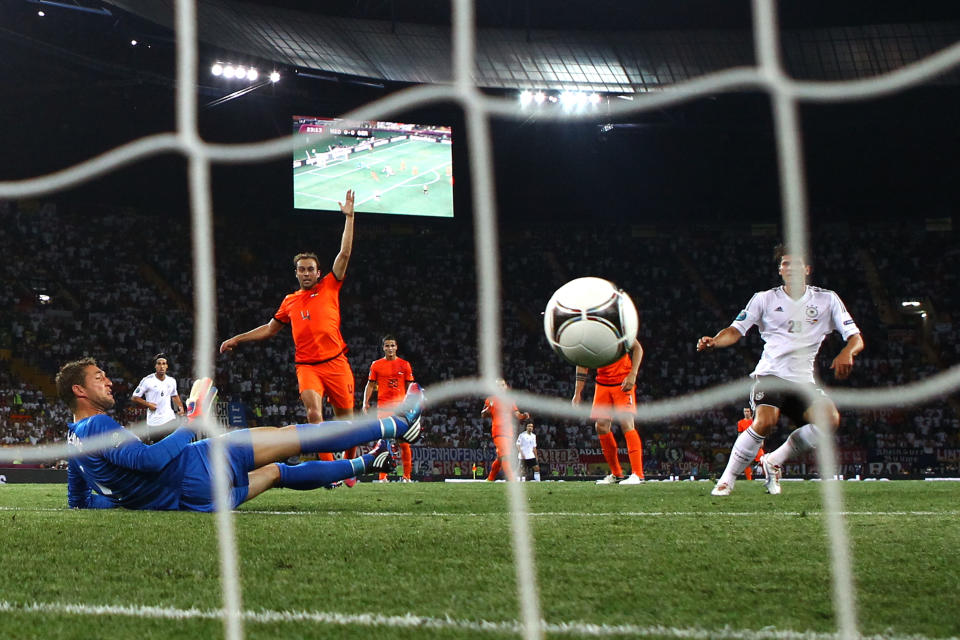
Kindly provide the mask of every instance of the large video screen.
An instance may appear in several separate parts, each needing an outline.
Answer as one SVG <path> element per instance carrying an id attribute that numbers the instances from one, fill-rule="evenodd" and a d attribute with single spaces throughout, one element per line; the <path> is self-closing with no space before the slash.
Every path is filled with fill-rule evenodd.
<path id="1" fill-rule="evenodd" d="M 355 208 L 357 212 L 453 218 L 454 214 L 453 193 L 452 131 L 451 127 L 378 121 L 350 122 L 332 118 L 293 116 L 293 132 L 298 134 L 293 160 L 293 202 L 296 209 L 337 211 L 348 188 L 356 191 Z"/>

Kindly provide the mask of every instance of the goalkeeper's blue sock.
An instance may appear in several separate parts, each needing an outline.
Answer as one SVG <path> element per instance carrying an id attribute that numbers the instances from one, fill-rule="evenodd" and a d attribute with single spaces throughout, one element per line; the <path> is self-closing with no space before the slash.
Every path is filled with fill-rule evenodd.
<path id="1" fill-rule="evenodd" d="M 378 420 L 373 419 L 357 421 L 334 421 L 315 424 L 308 423 L 296 425 L 302 453 L 315 453 L 343 451 L 357 445 L 381 439 L 393 439 L 406 433 L 407 425 L 404 419 L 399 417 L 390 417 Z"/>
<path id="2" fill-rule="evenodd" d="M 368 465 L 373 463 L 373 455 L 366 454 L 357 458 L 345 460 L 328 461 L 310 461 L 295 465 L 288 465 L 284 463 L 275 463 L 280 471 L 280 481 L 278 486 L 297 490 L 309 490 L 319 488 L 364 473 Z"/>

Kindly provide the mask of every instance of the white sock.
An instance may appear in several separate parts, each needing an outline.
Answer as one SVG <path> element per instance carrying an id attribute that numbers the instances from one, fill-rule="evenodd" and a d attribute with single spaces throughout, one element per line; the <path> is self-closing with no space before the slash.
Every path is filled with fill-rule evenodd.
<path id="1" fill-rule="evenodd" d="M 534 472 L 534 481 L 539 482 L 541 479 L 540 472 Z"/>
<path id="2" fill-rule="evenodd" d="M 763 443 L 764 438 L 755 432 L 752 426 L 740 433 L 734 444 L 726 467 L 718 482 L 733 485 L 736 479 L 753 460 Z"/>
<path id="3" fill-rule="evenodd" d="M 772 464 L 777 466 L 781 466 L 788 461 L 796 458 L 805 452 L 816 449 L 819 436 L 819 431 L 815 425 L 811 424 L 806 424 L 792 432 L 785 442 L 778 448 L 766 456 L 768 461 Z"/>

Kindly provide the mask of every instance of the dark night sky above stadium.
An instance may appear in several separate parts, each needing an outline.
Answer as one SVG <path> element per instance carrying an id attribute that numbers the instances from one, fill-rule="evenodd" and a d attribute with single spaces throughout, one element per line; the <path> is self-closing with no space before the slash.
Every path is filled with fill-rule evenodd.
<path id="1" fill-rule="evenodd" d="M 717 95 L 618 122 L 623 126 L 603 133 L 597 123 L 496 122 L 494 127 L 499 205 L 502 218 L 545 221 L 589 215 L 641 224 L 715 223 L 720 221 L 775 222 L 779 216 L 779 196 L 769 99 L 762 94 Z M 131 21 L 105 24 L 81 15 L 39 23 L 30 3 L 0 0 L 0 47 L 5 61 L 0 76 L 6 94 L 0 115 L 6 153 L 0 163 L 2 178 L 17 178 L 58 169 L 142 135 L 174 130 L 172 42 L 159 28 Z M 880 217 L 950 215 L 960 201 L 956 175 L 960 130 L 960 92 L 956 86 L 921 87 L 892 97 L 849 104 L 804 106 L 801 111 L 813 218 L 867 221 Z M 750 19 L 749 3 L 620 1 L 565 2 L 489 0 L 481 3 L 479 23 L 491 26 L 607 29 L 640 21 L 650 28 L 747 27 Z M 201 132 L 207 140 L 230 142 L 257 140 L 288 134 L 290 114 L 334 115 L 395 89 L 292 81 L 201 113 Z M 184 160 L 170 156 L 145 162 L 70 193 L 66 197 L 146 206 L 185 215 Z M 844 2 L 783 2 L 780 17 L 789 26 L 918 20 L 960 20 L 960 3 Z M 216 207 L 238 216 L 290 208 L 289 162 L 214 169 Z M 397 2 L 262 0 L 261 5 L 317 8 L 337 16 L 448 22 L 447 1 Z M 458 206 L 469 207 L 465 135 L 460 127 L 456 154 Z M 406 115 L 406 121 L 463 124 L 458 110 L 443 105 Z M 130 32 L 156 44 L 150 49 L 128 47 Z M 202 102 L 223 94 L 217 87 L 200 87 Z"/>

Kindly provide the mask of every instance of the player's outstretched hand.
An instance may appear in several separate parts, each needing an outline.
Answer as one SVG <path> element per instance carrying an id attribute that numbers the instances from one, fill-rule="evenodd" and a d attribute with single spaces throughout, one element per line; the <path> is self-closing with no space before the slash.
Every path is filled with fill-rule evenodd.
<path id="1" fill-rule="evenodd" d="M 698 352 L 711 349 L 715 347 L 715 341 L 713 337 L 707 336 L 703 336 L 698 340 L 696 348 Z"/>
<path id="2" fill-rule="evenodd" d="M 353 189 L 346 191 L 345 202 L 338 202 L 341 212 L 346 216 L 350 217 L 354 215 L 354 209 L 355 193 Z"/>
<path id="3" fill-rule="evenodd" d="M 848 378 L 852 371 L 853 367 L 853 358 L 851 355 L 841 352 L 833 361 L 830 366 L 830 367 L 834 372 L 835 377 L 840 380 Z"/>
<path id="4" fill-rule="evenodd" d="M 237 342 L 232 338 L 225 340 L 220 346 L 219 351 L 221 354 L 232 350 L 237 346 Z"/>

